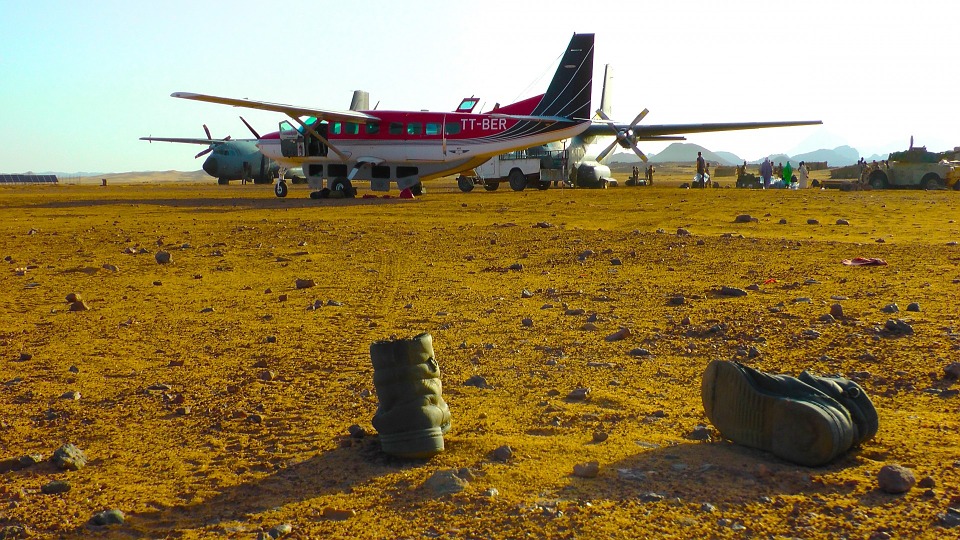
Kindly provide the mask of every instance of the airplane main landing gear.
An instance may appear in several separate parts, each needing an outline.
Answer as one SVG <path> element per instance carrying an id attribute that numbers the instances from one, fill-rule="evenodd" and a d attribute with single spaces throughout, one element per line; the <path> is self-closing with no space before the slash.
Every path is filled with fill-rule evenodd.
<path id="1" fill-rule="evenodd" d="M 280 198 L 286 197 L 288 190 L 285 180 L 280 179 L 274 187 L 275 195 Z"/>

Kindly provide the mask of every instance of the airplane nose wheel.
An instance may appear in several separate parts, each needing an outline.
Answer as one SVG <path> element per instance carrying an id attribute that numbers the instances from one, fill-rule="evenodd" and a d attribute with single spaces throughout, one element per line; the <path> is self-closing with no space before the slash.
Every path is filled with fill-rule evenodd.
<path id="1" fill-rule="evenodd" d="M 275 186 L 274 190 L 277 197 L 282 198 L 286 197 L 288 190 L 287 186 L 285 181 L 279 180 Z"/>

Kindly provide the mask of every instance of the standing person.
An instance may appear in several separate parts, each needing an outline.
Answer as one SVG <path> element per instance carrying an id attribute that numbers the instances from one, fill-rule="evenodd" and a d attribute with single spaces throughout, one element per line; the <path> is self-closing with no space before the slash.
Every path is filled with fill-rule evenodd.
<path id="1" fill-rule="evenodd" d="M 709 167 L 709 163 L 706 163 L 705 166 L 704 170 L 704 174 L 703 187 L 708 187 L 712 186 Z"/>
<path id="2" fill-rule="evenodd" d="M 698 151 L 698 155 L 696 159 L 696 171 L 699 178 L 701 182 L 701 188 L 705 185 L 706 180 L 705 173 L 706 166 L 704 158 L 702 156 L 702 152 Z"/>
<path id="3" fill-rule="evenodd" d="M 648 185 L 652 186 L 653 185 L 654 175 L 655 170 L 653 164 L 649 165 L 647 170 L 648 178 Z"/>
<path id="4" fill-rule="evenodd" d="M 783 181 L 785 188 L 790 189 L 792 180 L 792 167 L 789 161 L 783 168 L 781 172 Z"/>
<path id="5" fill-rule="evenodd" d="M 798 172 L 799 186 L 800 189 L 807 189 L 808 185 L 809 172 L 806 166 L 804 161 L 800 161 Z"/>
<path id="6" fill-rule="evenodd" d="M 772 164 L 769 159 L 770 158 L 765 158 L 759 169 L 760 174 L 763 181 L 763 185 L 764 189 L 769 188 L 773 172 L 773 168 Z"/>

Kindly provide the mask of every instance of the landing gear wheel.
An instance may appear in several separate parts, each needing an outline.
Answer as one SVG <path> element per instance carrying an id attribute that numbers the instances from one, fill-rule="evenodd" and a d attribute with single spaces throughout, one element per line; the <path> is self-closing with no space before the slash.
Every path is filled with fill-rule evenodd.
<path id="1" fill-rule="evenodd" d="M 418 182 L 418 183 L 414 185 L 410 188 L 413 195 L 417 197 L 424 195 L 426 191 L 422 184 L 422 182 Z"/>
<path id="2" fill-rule="evenodd" d="M 285 180 L 280 180 L 274 187 L 275 195 L 280 198 L 283 198 L 287 196 L 288 190 Z"/>
<path id="3" fill-rule="evenodd" d="M 458 187 L 462 192 L 467 193 L 471 192 L 474 188 L 474 184 L 473 179 L 462 175 L 457 178 Z"/>
<path id="4" fill-rule="evenodd" d="M 337 191 L 342 192 L 344 198 L 354 198 L 356 194 L 356 191 L 349 179 L 341 177 L 334 180 L 333 181 L 330 187 L 331 191 Z"/>
<path id="5" fill-rule="evenodd" d="M 527 180 L 523 172 L 518 169 L 514 169 L 510 171 L 508 179 L 511 187 L 514 191 L 522 191 L 526 188 L 527 184 Z"/>
<path id="6" fill-rule="evenodd" d="M 484 189 L 491 192 L 497 190 L 499 186 L 499 182 L 492 181 L 488 181 L 483 184 Z"/>
<path id="7" fill-rule="evenodd" d="M 218 178 L 218 185 L 229 185 L 229 179 L 225 178 Z"/>

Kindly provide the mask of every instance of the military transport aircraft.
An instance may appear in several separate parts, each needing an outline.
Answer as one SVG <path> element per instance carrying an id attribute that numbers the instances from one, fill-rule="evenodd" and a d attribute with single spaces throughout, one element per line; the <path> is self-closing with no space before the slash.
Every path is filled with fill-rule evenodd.
<path id="1" fill-rule="evenodd" d="M 594 34 L 574 34 L 545 93 L 483 113 L 411 111 L 336 111 L 176 91 L 171 97 L 286 113 L 292 121 L 281 121 L 279 131 L 258 137 L 258 146 L 264 155 L 288 167 L 301 166 L 312 188 L 320 190 L 326 178 L 329 190 L 340 190 L 346 197 L 355 194 L 352 180 L 369 180 L 373 191 L 388 191 L 392 181 L 401 189 L 416 188 L 423 181 L 473 169 L 494 155 L 575 137 L 591 130 L 603 130 L 616 136 L 616 143 L 642 154 L 636 146 L 637 140 L 656 140 L 677 134 L 817 124 L 821 121 L 802 121 L 638 126 L 647 112 L 640 113 L 631 124 L 621 124 L 605 119 L 594 123 L 591 110 L 594 42 Z M 282 175 L 274 190 L 277 196 L 286 197 L 287 187 Z M 323 196 L 324 191 L 315 191 L 311 197 Z"/>

